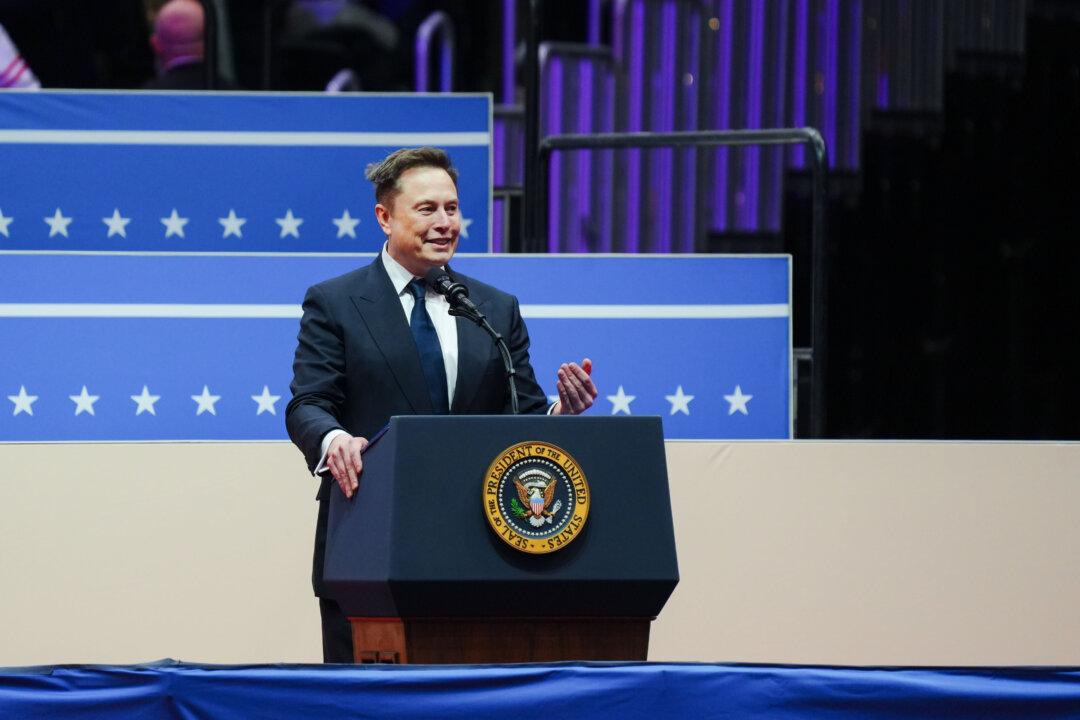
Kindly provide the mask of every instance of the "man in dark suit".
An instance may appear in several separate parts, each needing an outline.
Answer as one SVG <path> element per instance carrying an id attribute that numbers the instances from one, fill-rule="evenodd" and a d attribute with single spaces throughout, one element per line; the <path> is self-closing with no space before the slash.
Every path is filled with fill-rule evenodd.
<path id="1" fill-rule="evenodd" d="M 591 361 L 562 364 L 557 373 L 558 401 L 550 406 L 531 369 L 528 352 L 529 338 L 515 297 L 452 271 L 447 267 L 456 249 L 461 225 L 456 183 L 457 173 L 445 152 L 435 148 L 401 149 L 367 170 L 376 192 L 375 215 L 388 240 L 378 258 L 367 266 L 311 287 L 305 297 L 286 421 L 291 440 L 302 450 L 310 470 L 321 477 L 312 585 L 320 599 L 325 662 L 352 662 L 351 628 L 335 602 L 323 596 L 322 570 L 330 493 L 334 482 L 349 499 L 357 489 L 367 439 L 385 425 L 393 414 L 497 414 L 511 411 L 502 361 L 491 339 L 471 321 L 450 316 L 447 300 L 418 281 L 432 267 L 445 267 L 452 277 L 470 288 L 470 297 L 507 342 L 515 367 L 521 413 L 579 414 L 591 406 L 598 392 L 590 377 Z M 432 449 L 439 449 L 438 438 L 432 438 Z"/>

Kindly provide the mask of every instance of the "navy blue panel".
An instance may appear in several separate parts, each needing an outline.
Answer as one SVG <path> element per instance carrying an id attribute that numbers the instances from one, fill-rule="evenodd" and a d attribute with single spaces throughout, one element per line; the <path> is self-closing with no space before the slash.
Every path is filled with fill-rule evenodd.
<path id="1" fill-rule="evenodd" d="M 465 141 L 446 147 L 460 173 L 459 192 L 464 223 L 459 249 L 464 252 L 489 251 L 490 177 L 490 109 L 488 96 L 203 94 L 43 93 L 10 94 L 0 97 L 0 150 L 4 158 L 4 191 L 0 201 L 0 229 L 0 250 L 52 250 L 346 253 L 376 251 L 384 238 L 373 216 L 373 192 L 363 169 L 400 146 L 438 142 L 431 133 L 467 133 Z M 135 132 L 225 132 L 223 145 L 184 135 L 168 136 L 163 144 L 130 144 Z M 20 131 L 122 131 L 120 136 L 56 134 L 26 139 Z M 327 147 L 313 143 L 333 132 L 374 134 Z M 308 133 L 315 137 L 289 136 L 280 144 L 266 144 L 266 133 Z M 58 212 L 71 221 L 61 232 L 44 221 Z M 161 222 L 174 212 L 187 223 L 177 232 Z M 127 220 L 122 231 L 103 222 L 115 213 Z M 219 222 L 232 214 L 244 221 L 233 230 Z M 289 227 L 278 222 L 294 218 L 302 221 Z M 359 219 L 359 223 L 335 224 L 334 220 Z"/>
<path id="2" fill-rule="evenodd" d="M 66 441 L 147 440 L 286 440 L 283 415 L 288 394 L 297 325 L 296 320 L 55 318 L 43 319 L 3 319 L 6 336 L 0 347 L 0 395 L 16 395 L 21 387 L 40 398 L 32 404 L 33 416 L 13 414 L 15 406 L 6 400 L 0 416 L 0 439 L 7 441 L 62 440 Z M 79 395 L 83 386 L 100 399 L 93 404 L 94 412 L 75 415 L 76 405 L 69 397 Z M 140 395 L 144 384 L 158 399 L 152 415 L 146 411 L 136 415 L 138 404 L 130 396 Z M 258 414 L 259 404 L 250 397 L 260 395 L 265 384 L 271 395 L 281 396 L 273 411 Z M 219 396 L 212 415 L 208 410 L 196 415 L 199 406 L 191 397 L 201 394 L 205 385 L 210 395 Z"/>
<path id="3" fill-rule="evenodd" d="M 510 287 L 523 303 L 553 303 L 584 302 L 600 304 L 736 304 L 787 303 L 789 298 L 789 256 L 738 256 L 738 260 L 720 255 L 622 256 L 605 256 L 603 265 L 595 264 L 596 255 L 529 255 L 530 273 L 514 276 L 514 285 L 505 286 L 506 272 L 498 257 L 460 257 L 453 263 L 455 268 L 499 287 Z M 657 267 L 646 260 L 663 262 L 663 275 L 657 276 Z M 588 298 L 583 300 L 572 300 L 571 294 Z"/>
<path id="4" fill-rule="evenodd" d="M 299 303 L 307 286 L 370 261 L 368 257 L 8 254 L 0 266 L 0 441 L 159 440 L 283 440 L 283 418 L 299 321 Z M 592 414 L 662 415 L 667 438 L 786 438 L 790 436 L 790 318 L 788 312 L 788 257 L 579 257 L 468 256 L 454 262 L 458 268 L 519 294 L 532 339 L 532 361 L 542 387 L 552 392 L 559 363 L 591 357 L 601 394 Z M 636 306 L 664 310 L 674 304 L 735 311 L 748 305 L 777 306 L 777 317 L 643 318 Z M 199 318 L 180 308 L 172 318 L 123 317 L 162 304 L 240 306 L 219 309 L 221 317 Z M 84 310 L 90 303 L 110 305 L 94 317 L 63 317 L 36 304 L 64 304 L 61 314 Z M 626 317 L 590 318 L 580 314 L 598 306 L 612 306 Z M 80 396 L 83 385 L 98 401 L 78 414 L 72 396 Z M 136 415 L 143 386 L 160 401 Z M 221 399 L 197 415 L 202 390 Z M 23 390 L 37 399 L 26 412 L 17 401 Z M 252 311 L 268 306 L 277 316 L 252 318 Z M 275 403 L 260 405 L 252 396 L 280 397 Z M 746 396 L 745 407 L 731 399 Z M 556 317 L 537 315 L 552 310 Z"/>
<path id="5" fill-rule="evenodd" d="M 92 717 L 113 720 L 156 718 L 160 720 L 279 718 L 316 720 L 348 717 L 412 719 L 533 718 L 652 720 L 659 718 L 726 718 L 783 720 L 888 718 L 897 720 L 945 717 L 956 719 L 995 718 L 1074 718 L 1080 715 L 1080 670 L 1073 668 L 854 668 L 799 666 L 675 664 L 556 664 L 501 666 L 202 666 L 164 662 L 151 666 L 68 666 L 0 670 L 0 717 L 59 720 Z"/>
<path id="6" fill-rule="evenodd" d="M 0 255 L 0 302 L 112 302 L 299 303 L 307 286 L 369 263 L 375 255 L 273 257 L 97 255 L 90 256 L 50 255 L 46 261 L 37 255 Z M 788 304 L 790 256 L 674 255 L 670 256 L 546 255 L 495 256 L 458 254 L 452 264 L 455 269 L 515 294 L 522 304 L 608 304 L 621 305 Z"/>
<path id="7" fill-rule="evenodd" d="M 343 132 L 487 132 L 490 113 L 490 95 L 396 94 L 290 94 L 250 92 L 232 93 L 153 93 L 40 91 L 35 93 L 0 93 L 0 128 L 9 129 L 236 131 Z"/>
<path id="8" fill-rule="evenodd" d="M 666 438 L 699 439 L 780 439 L 789 437 L 789 345 L 787 317 L 762 319 L 569 321 L 542 319 L 527 320 L 533 345 L 533 365 L 542 386 L 554 393 L 555 373 L 560 363 L 589 356 L 594 362 L 593 377 L 602 393 L 593 412 L 607 414 L 614 408 L 607 398 L 623 386 L 624 394 L 636 396 L 629 406 L 633 415 L 662 415 Z M 729 414 L 730 405 L 723 397 L 734 393 L 736 386 L 753 397 L 747 404 L 748 413 Z M 684 394 L 695 396 L 688 406 L 689 414 L 671 413 L 672 404 L 664 398 L 675 395 L 681 385 Z"/>
<path id="9" fill-rule="evenodd" d="M 0 255 L 0 303 L 285 303 L 299 306 L 306 288 L 313 284 L 369 263 L 374 255 L 334 257 L 211 256 L 79 255 L 62 254 L 38 255 Z"/>

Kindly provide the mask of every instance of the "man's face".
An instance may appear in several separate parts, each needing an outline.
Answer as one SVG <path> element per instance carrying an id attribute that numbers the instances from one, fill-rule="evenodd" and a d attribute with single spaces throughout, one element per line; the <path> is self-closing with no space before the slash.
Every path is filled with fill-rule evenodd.
<path id="1" fill-rule="evenodd" d="M 457 192 L 453 181 L 444 169 L 433 167 L 414 167 L 403 173 L 397 182 L 401 192 L 393 199 L 392 209 L 378 203 L 375 208 L 378 222 L 388 237 L 388 251 L 393 258 L 416 276 L 422 276 L 431 268 L 448 264 L 456 250 L 460 228 L 460 219 Z"/>

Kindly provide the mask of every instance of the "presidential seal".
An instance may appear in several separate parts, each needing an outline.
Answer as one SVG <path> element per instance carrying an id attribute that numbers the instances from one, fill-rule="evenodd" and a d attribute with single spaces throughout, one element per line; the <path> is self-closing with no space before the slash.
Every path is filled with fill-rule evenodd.
<path id="1" fill-rule="evenodd" d="M 588 517 L 590 496 L 587 480 L 576 460 L 561 448 L 545 442 L 523 442 L 507 448 L 491 463 L 484 478 L 483 495 L 484 513 L 493 531 L 505 542 L 519 551 L 535 554 L 551 553 L 565 547 L 579 535 Z"/>

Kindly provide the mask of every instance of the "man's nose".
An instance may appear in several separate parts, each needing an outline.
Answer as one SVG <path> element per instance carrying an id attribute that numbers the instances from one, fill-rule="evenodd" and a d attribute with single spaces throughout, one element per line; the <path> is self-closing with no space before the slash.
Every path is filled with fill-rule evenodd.
<path id="1" fill-rule="evenodd" d="M 450 214 L 443 208 L 439 208 L 435 214 L 435 222 L 438 227 L 448 227 L 450 224 Z"/>

